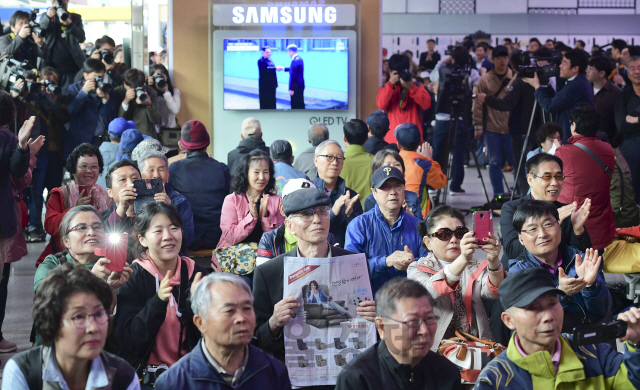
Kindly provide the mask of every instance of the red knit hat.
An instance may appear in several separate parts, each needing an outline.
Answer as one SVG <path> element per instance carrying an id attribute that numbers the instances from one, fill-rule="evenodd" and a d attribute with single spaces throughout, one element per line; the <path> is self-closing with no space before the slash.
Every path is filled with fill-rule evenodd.
<path id="1" fill-rule="evenodd" d="M 183 149 L 188 151 L 191 150 L 198 150 L 207 147 L 210 143 L 210 137 L 203 123 L 197 120 L 190 120 L 183 125 L 181 132 L 181 136 L 180 143 Z"/>

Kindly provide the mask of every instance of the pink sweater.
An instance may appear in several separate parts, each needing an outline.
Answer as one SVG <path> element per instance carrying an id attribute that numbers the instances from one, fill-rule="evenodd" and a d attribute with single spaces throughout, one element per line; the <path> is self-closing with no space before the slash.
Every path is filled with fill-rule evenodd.
<path id="1" fill-rule="evenodd" d="M 226 196 L 222 208 L 220 226 L 222 231 L 222 235 L 217 246 L 218 248 L 232 246 L 241 242 L 252 232 L 258 220 L 251 215 L 249 207 L 249 201 L 246 194 L 240 194 L 232 193 Z M 259 218 L 264 232 L 270 231 L 278 227 L 283 223 L 285 218 L 280 211 L 280 207 L 282 199 L 279 195 L 270 195 L 267 207 L 269 216 L 264 218 Z"/>

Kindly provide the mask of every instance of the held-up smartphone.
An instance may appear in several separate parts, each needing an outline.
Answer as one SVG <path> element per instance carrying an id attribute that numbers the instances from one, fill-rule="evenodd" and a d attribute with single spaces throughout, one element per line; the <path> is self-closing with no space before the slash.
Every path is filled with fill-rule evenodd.
<path id="1" fill-rule="evenodd" d="M 80 185 L 79 187 L 78 185 L 79 194 L 82 194 L 82 197 L 86 197 L 90 195 L 90 191 L 92 187 L 93 186 L 87 185 Z M 84 190 L 84 195 L 83 193 Z"/>
<path id="2" fill-rule="evenodd" d="M 584 345 L 601 343 L 610 341 L 624 336 L 627 331 L 627 322 L 621 321 L 614 321 L 607 324 L 602 324 L 597 326 L 580 328 L 573 328 L 573 343 L 576 345 Z"/>
<path id="3" fill-rule="evenodd" d="M 154 194 L 163 192 L 163 186 L 162 179 L 157 178 L 155 179 L 144 179 L 134 180 L 133 184 L 136 191 L 136 198 L 134 201 L 134 212 L 137 214 L 140 209 L 146 204 L 150 202 L 154 201 Z"/>
<path id="4" fill-rule="evenodd" d="M 494 231 L 492 215 L 492 210 L 487 211 L 479 211 L 473 213 L 473 230 L 475 234 L 476 244 L 481 246 L 487 244 L 486 238 L 487 240 Z"/>
<path id="5" fill-rule="evenodd" d="M 106 237 L 106 249 L 98 248 L 93 251 L 98 256 L 106 257 L 111 263 L 105 264 L 105 268 L 113 272 L 118 272 L 122 271 L 126 261 L 127 256 L 128 238 L 128 233 L 109 233 Z"/>

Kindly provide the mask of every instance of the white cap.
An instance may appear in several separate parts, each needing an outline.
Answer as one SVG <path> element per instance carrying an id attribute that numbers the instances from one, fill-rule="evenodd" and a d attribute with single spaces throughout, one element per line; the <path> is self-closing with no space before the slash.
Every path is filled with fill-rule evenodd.
<path id="1" fill-rule="evenodd" d="M 158 55 L 157 54 L 163 53 L 161 52 L 166 52 L 167 50 L 161 46 L 159 47 L 158 47 L 154 53 L 154 54 Z"/>
<path id="2" fill-rule="evenodd" d="M 282 190 L 282 198 L 286 197 L 287 195 L 300 189 L 307 188 L 316 188 L 316 186 L 310 181 L 306 179 L 299 178 L 295 178 L 288 181 Z"/>

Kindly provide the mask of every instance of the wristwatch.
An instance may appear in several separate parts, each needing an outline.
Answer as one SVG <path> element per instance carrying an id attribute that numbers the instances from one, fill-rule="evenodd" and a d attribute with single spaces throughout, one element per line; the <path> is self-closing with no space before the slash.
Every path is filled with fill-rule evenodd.
<path id="1" fill-rule="evenodd" d="M 592 285 L 588 286 L 587 286 L 583 289 L 586 291 L 591 291 L 595 290 L 598 286 L 598 282 L 594 282 Z"/>

